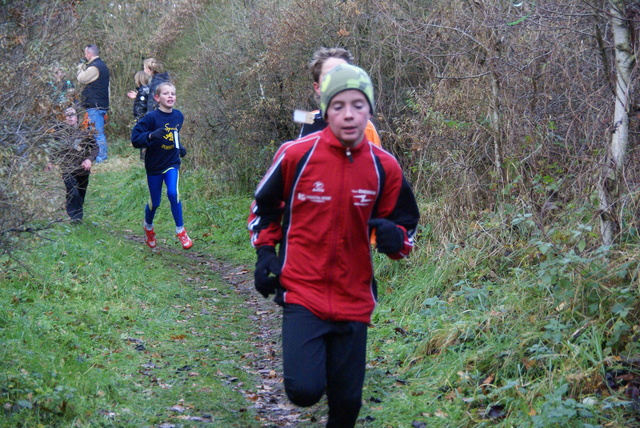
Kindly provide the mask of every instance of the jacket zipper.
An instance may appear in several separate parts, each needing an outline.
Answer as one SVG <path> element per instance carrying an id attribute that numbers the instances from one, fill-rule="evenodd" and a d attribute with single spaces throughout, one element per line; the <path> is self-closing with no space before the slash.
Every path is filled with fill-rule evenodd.
<path id="1" fill-rule="evenodd" d="M 333 224 L 341 225 L 338 227 L 343 227 L 343 222 L 339 220 L 341 214 L 341 210 L 345 205 L 344 194 L 345 178 L 347 174 L 346 164 L 342 169 L 342 175 L 340 181 L 340 187 L 336 196 L 339 201 L 337 208 L 334 212 Z M 328 302 L 330 319 L 334 318 L 333 299 L 333 291 L 335 272 L 330 270 L 328 285 Z M 335 266 L 336 262 L 337 246 L 340 239 L 334 238 L 333 243 L 331 259 L 331 265 Z M 345 152 L 350 163 L 354 162 L 349 148 L 347 148 Z M 336 236 L 340 236 L 342 231 L 338 230 Z"/>
<path id="2" fill-rule="evenodd" d="M 346 155 L 348 158 L 351 164 L 352 162 L 353 164 L 353 159 L 351 153 L 351 151 L 349 147 L 347 147 L 346 150 Z"/>

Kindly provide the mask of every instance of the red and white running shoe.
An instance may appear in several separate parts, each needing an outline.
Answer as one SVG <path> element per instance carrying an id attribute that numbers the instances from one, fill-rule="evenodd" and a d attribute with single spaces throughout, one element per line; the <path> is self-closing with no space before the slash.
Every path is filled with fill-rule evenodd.
<path id="1" fill-rule="evenodd" d="M 188 249 L 192 247 L 193 243 L 193 242 L 188 235 L 186 229 L 182 229 L 184 230 L 176 235 L 179 241 L 181 242 L 183 249 Z"/>

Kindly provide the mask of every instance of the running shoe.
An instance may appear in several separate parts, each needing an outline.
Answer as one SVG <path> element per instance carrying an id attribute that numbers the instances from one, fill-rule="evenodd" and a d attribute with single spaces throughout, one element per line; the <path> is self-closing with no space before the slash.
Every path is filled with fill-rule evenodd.
<path id="1" fill-rule="evenodd" d="M 145 243 L 151 248 L 155 248 L 157 243 L 156 240 L 156 235 L 153 229 L 153 228 L 150 230 L 146 230 L 148 229 L 144 228 L 145 232 Z"/>
<path id="2" fill-rule="evenodd" d="M 182 229 L 184 230 L 176 235 L 180 242 L 181 242 L 183 249 L 188 249 L 192 247 L 193 243 L 192 241 L 187 234 L 187 233 L 186 229 Z"/>

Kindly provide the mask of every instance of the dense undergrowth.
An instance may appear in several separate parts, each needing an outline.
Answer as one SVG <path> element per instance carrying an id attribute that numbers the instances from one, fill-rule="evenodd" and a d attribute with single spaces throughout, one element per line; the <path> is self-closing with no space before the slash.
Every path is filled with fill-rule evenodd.
<path id="1" fill-rule="evenodd" d="M 601 249 L 588 226 L 571 228 L 558 219 L 553 228 L 540 228 L 527 212 L 486 213 L 469 226 L 468 239 L 446 247 L 435 241 L 430 229 L 433 202 L 421 201 L 423 219 L 415 253 L 409 260 L 397 263 L 375 255 L 381 298 L 370 330 L 368 371 L 360 426 L 381 427 L 432 426 L 636 426 L 639 379 L 637 249 L 633 236 L 625 246 Z M 0 388 L 3 426 L 149 426 L 167 421 L 179 409 L 190 406 L 213 417 L 213 425 L 257 426 L 246 399 L 226 385 L 231 378 L 249 381 L 238 359 L 246 350 L 247 311 L 214 273 L 184 257 L 175 239 L 168 207 L 162 206 L 156 219 L 160 250 L 151 252 L 139 240 L 142 208 L 147 198 L 143 170 L 124 141 L 106 166 L 98 166 L 90 184 L 85 224 L 75 227 L 63 222 L 36 232 L 25 232 L 12 237 L 17 251 L 1 256 L 0 327 Z M 188 159 L 181 181 L 186 223 L 196 243 L 195 250 L 250 268 L 254 258 L 244 229 L 250 195 L 233 196 L 211 172 L 191 170 Z M 52 176 L 47 189 L 61 201 L 61 186 Z M 228 316 L 221 325 L 212 313 L 212 306 Z"/>
<path id="2" fill-rule="evenodd" d="M 385 361 L 392 360 L 404 380 L 412 385 L 406 401 L 429 418 L 426 426 L 481 426 L 498 423 L 502 426 L 640 426 L 637 416 L 640 361 L 638 310 L 638 236 L 630 237 L 626 245 L 613 248 L 598 247 L 596 235 L 588 225 L 575 226 L 582 211 L 592 207 L 582 206 L 576 208 L 576 218 L 555 219 L 553 226 L 541 227 L 528 212 L 520 210 L 498 214 L 488 213 L 469 225 L 468 239 L 445 247 L 434 246 L 424 233 L 407 270 L 380 259 L 378 274 L 387 285 L 375 322 L 386 326 L 387 335 L 377 336 L 372 344 Z M 439 424 L 433 418 L 443 418 Z"/>

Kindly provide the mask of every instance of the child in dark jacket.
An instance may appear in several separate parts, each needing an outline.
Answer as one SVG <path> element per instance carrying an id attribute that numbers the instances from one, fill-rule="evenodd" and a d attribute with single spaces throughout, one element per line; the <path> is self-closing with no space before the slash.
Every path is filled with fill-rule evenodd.
<path id="1" fill-rule="evenodd" d="M 52 158 L 45 169 L 52 170 L 54 162 L 59 166 L 66 189 L 66 209 L 72 223 L 81 223 L 83 218 L 83 206 L 89 181 L 90 170 L 94 163 L 98 154 L 98 145 L 94 134 L 86 129 L 81 129 L 78 124 L 78 116 L 75 108 L 69 108 L 64 111 L 65 117 L 64 122 L 57 125 L 53 129 L 53 138 L 49 147 Z"/>
<path id="2" fill-rule="evenodd" d="M 150 95 L 150 89 L 148 85 L 149 83 L 150 77 L 145 71 L 138 71 L 134 76 L 134 80 L 136 87 L 136 91 L 130 91 L 126 94 L 130 99 L 134 99 L 133 110 L 133 116 L 137 123 L 147 112 L 148 102 Z M 140 148 L 140 160 L 144 162 L 146 150 L 145 148 Z"/>
<path id="3" fill-rule="evenodd" d="M 129 91 L 127 94 L 129 98 L 134 99 L 133 110 L 133 116 L 136 121 L 142 118 L 147 112 L 147 106 L 150 90 L 149 85 L 150 76 L 143 71 L 138 71 L 134 76 L 134 80 L 136 87 L 136 91 Z"/>
<path id="4" fill-rule="evenodd" d="M 183 114 L 178 110 L 173 108 L 176 100 L 175 86 L 170 83 L 162 83 L 158 87 L 154 96 L 159 105 L 158 109 L 148 112 L 142 119 L 137 122 L 132 131 L 131 142 L 135 148 L 146 148 L 145 165 L 150 195 L 149 203 L 146 205 L 144 226 L 145 232 L 145 242 L 151 249 L 156 247 L 156 239 L 153 224 L 155 213 L 161 202 L 163 182 L 167 188 L 167 193 L 176 227 L 176 235 L 184 249 L 190 249 L 193 243 L 184 227 L 182 204 L 180 200 L 178 187 L 181 159 L 186 153 L 186 149 L 181 145 L 179 135 L 184 119 Z"/>

